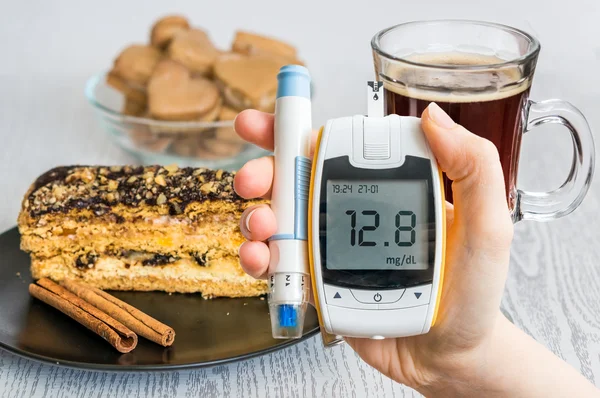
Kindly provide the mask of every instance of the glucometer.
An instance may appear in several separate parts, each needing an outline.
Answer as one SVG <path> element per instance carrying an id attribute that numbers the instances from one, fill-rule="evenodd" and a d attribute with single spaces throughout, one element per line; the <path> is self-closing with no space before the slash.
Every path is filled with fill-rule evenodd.
<path id="1" fill-rule="evenodd" d="M 388 338 L 424 334 L 435 323 L 442 288 L 445 244 L 445 205 L 441 173 L 420 126 L 420 119 L 395 115 L 383 116 L 384 92 L 380 82 L 369 82 L 367 86 L 369 116 L 360 115 L 329 120 L 319 133 L 312 165 L 309 156 L 311 134 L 310 77 L 305 67 L 285 65 L 279 72 L 275 117 L 275 164 L 271 205 L 277 219 L 277 231 L 269 241 L 271 256 L 269 267 L 269 306 L 274 338 L 298 338 L 302 336 L 304 317 L 309 296 L 310 279 L 325 346 L 341 342 L 343 337 Z"/>
<path id="2" fill-rule="evenodd" d="M 441 173 L 420 126 L 420 119 L 395 115 L 383 116 L 383 86 L 378 82 L 368 82 L 369 116 L 353 116 L 329 120 L 319 134 L 313 161 L 309 211 L 309 248 L 314 296 L 322 328 L 331 335 L 380 339 L 425 334 L 435 322 L 442 287 L 445 243 L 445 205 Z"/>

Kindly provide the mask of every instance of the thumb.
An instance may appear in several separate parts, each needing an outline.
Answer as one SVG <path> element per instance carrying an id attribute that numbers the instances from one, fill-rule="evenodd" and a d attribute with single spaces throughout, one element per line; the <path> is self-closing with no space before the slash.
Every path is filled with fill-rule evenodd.
<path id="1" fill-rule="evenodd" d="M 512 240 L 513 226 L 507 204 L 503 174 L 497 149 L 493 143 L 470 132 L 456 123 L 435 103 L 431 103 L 422 115 L 422 127 L 434 155 L 438 161 L 440 167 L 453 182 L 452 187 L 454 202 L 454 221 L 452 227 L 472 249 L 493 248 L 497 249 L 508 248 Z"/>

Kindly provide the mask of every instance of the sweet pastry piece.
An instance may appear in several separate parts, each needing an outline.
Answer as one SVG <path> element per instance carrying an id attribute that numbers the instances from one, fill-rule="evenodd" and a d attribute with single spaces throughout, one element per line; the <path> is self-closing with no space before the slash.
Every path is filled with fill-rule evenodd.
<path id="1" fill-rule="evenodd" d="M 170 148 L 172 152 L 180 156 L 200 158 L 206 160 L 213 160 L 229 158 L 236 156 L 243 150 L 246 144 L 233 130 L 232 126 L 225 126 L 203 132 L 200 136 L 195 135 L 183 136 L 175 139 Z"/>
<path id="2" fill-rule="evenodd" d="M 251 108 L 269 112 L 273 112 L 275 103 L 277 84 L 277 74 L 281 66 L 286 64 L 284 59 L 260 55 L 245 56 L 228 54 L 219 58 L 215 64 L 214 74 L 222 89 L 225 102 L 231 107 L 240 110 Z"/>
<path id="3" fill-rule="evenodd" d="M 247 55 L 274 55 L 283 57 L 294 61 L 297 57 L 297 53 L 296 48 L 289 44 L 269 37 L 243 31 L 237 31 L 232 46 L 232 50 L 235 52 Z"/>
<path id="4" fill-rule="evenodd" d="M 217 135 L 213 138 L 206 138 L 202 143 L 204 148 L 208 151 L 217 156 L 225 158 L 234 156 L 240 153 L 244 147 L 245 143 L 239 138 L 233 138 L 238 136 L 236 133 L 232 131 L 232 134 L 226 138 L 222 138 L 223 134 Z"/>
<path id="5" fill-rule="evenodd" d="M 237 250 L 243 239 L 238 227 L 238 221 L 243 210 L 258 201 L 246 201 L 237 196 L 233 189 L 233 174 L 227 172 L 171 166 L 125 167 L 94 167 L 72 166 L 52 169 L 38 178 L 26 194 L 18 221 L 21 237 L 21 248 L 31 254 L 31 272 L 35 279 L 47 277 L 57 281 L 68 279 L 85 282 L 99 289 L 128 290 L 161 290 L 171 292 L 200 292 L 207 298 L 219 296 L 235 297 L 256 296 L 266 292 L 266 282 L 255 280 L 244 273 L 239 264 Z"/>
<path id="6" fill-rule="evenodd" d="M 173 141 L 174 139 L 170 134 L 162 134 L 153 132 L 149 126 L 139 124 L 132 127 L 129 132 L 129 137 L 135 144 L 141 148 L 160 153 L 165 151 Z"/>
<path id="7" fill-rule="evenodd" d="M 111 74 L 121 79 L 130 87 L 137 89 L 142 90 L 150 78 L 154 69 L 162 57 L 161 51 L 151 46 L 141 45 L 131 45 L 122 51 L 116 59 L 112 70 Z"/>
<path id="8" fill-rule="evenodd" d="M 219 114 L 218 120 L 223 121 L 231 121 L 235 120 L 236 117 L 239 112 L 237 110 L 227 106 L 223 106 Z"/>
<path id="9" fill-rule="evenodd" d="M 214 137 L 204 140 L 204 146 L 209 150 L 217 154 L 228 157 L 237 155 L 242 151 L 246 144 L 246 142 L 234 131 L 233 126 L 223 126 L 216 129 Z M 230 121 L 234 120 L 238 113 L 238 111 L 232 108 L 227 107 L 223 107 L 218 120 L 225 121 Z"/>
<path id="10" fill-rule="evenodd" d="M 198 29 L 191 29 L 189 30 L 177 32 L 173 38 L 168 48 L 168 54 L 171 59 L 178 62 L 190 70 L 192 75 L 209 76 L 212 74 L 214 64 L 220 53 L 214 46 L 207 34 L 203 31 Z"/>
<path id="11" fill-rule="evenodd" d="M 141 87 L 137 85 L 133 86 L 127 83 L 124 79 L 117 75 L 114 71 L 110 71 L 106 76 L 106 80 L 107 84 L 124 95 L 128 99 L 144 105 L 147 103 L 147 99 L 145 91 L 145 87 Z"/>
<path id="12" fill-rule="evenodd" d="M 181 136 L 175 139 L 169 150 L 181 156 L 191 157 L 195 157 L 207 160 L 213 160 L 227 158 L 238 155 L 244 148 L 247 143 L 238 136 L 231 125 L 227 125 L 205 131 L 201 135 Z M 227 121 L 231 122 L 237 116 L 238 111 L 226 106 L 222 106 L 218 116 L 218 121 Z"/>
<path id="13" fill-rule="evenodd" d="M 217 119 L 220 110 L 220 95 L 217 86 L 210 80 L 200 77 L 192 77 L 188 69 L 172 60 L 163 60 L 156 67 L 148 85 L 148 97 L 149 111 L 152 117 L 160 120 L 181 121 L 199 120 L 210 121 Z"/>
<path id="14" fill-rule="evenodd" d="M 140 117 L 145 115 L 147 106 L 147 102 L 145 93 L 141 102 L 142 97 L 125 95 L 124 98 L 124 102 L 122 112 L 124 115 Z"/>
<path id="15" fill-rule="evenodd" d="M 171 41 L 174 35 L 181 31 L 188 30 L 190 26 L 188 21 L 185 17 L 176 15 L 167 16 L 160 19 L 154 24 L 151 30 L 151 39 L 150 39 L 152 46 L 156 47 L 160 49 L 165 49 Z"/>
<path id="16" fill-rule="evenodd" d="M 200 137 L 193 135 L 176 139 L 173 143 L 170 149 L 176 154 L 181 156 L 197 158 L 205 160 L 216 160 L 221 159 L 224 157 L 210 151 L 203 144 L 206 139 L 211 139 L 212 137 L 211 131 L 208 131 Z"/>

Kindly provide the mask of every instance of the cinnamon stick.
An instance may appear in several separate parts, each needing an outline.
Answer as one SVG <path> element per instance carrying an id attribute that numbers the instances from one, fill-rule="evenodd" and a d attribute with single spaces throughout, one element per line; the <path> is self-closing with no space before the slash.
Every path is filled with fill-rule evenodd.
<path id="1" fill-rule="evenodd" d="M 111 316 L 121 322 L 139 335 L 165 347 L 172 345 L 174 341 L 175 335 L 174 329 L 164 324 L 132 306 L 101 290 L 85 284 L 71 280 L 62 280 L 61 285 L 68 290 Z"/>
<path id="2" fill-rule="evenodd" d="M 29 291 L 32 296 L 57 309 L 75 320 L 107 341 L 121 353 L 126 353 L 131 351 L 137 346 L 137 337 L 135 333 L 116 320 L 65 289 L 47 278 L 43 278 L 29 285 Z"/>

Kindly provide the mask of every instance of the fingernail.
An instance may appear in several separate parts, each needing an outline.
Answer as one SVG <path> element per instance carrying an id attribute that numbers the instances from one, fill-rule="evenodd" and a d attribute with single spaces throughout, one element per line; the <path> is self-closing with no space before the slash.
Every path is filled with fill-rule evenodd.
<path id="1" fill-rule="evenodd" d="M 234 132 L 238 133 L 237 132 L 236 127 L 236 122 L 238 115 L 239 117 L 239 112 L 234 118 L 233 123 L 233 128 Z"/>
<path id="2" fill-rule="evenodd" d="M 245 222 L 245 226 L 248 232 L 251 232 L 250 226 L 249 222 L 251 217 L 258 209 L 256 209 L 258 208 L 254 209 L 250 212 L 248 214 L 246 217 Z"/>
<path id="3" fill-rule="evenodd" d="M 432 102 L 428 108 L 429 112 L 428 112 L 431 119 L 434 123 L 441 127 L 446 129 L 450 129 L 454 127 L 455 123 L 447 113 L 434 102 Z"/>

